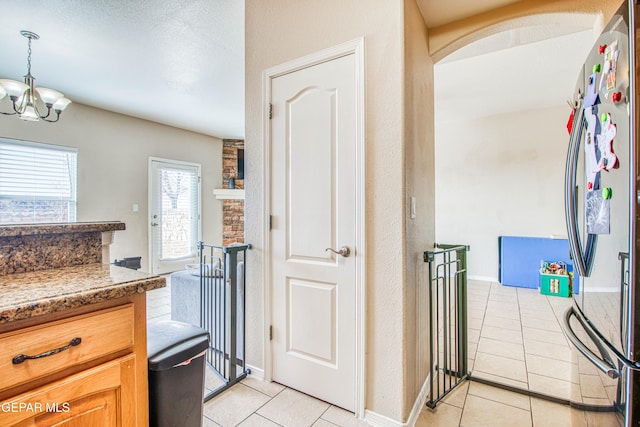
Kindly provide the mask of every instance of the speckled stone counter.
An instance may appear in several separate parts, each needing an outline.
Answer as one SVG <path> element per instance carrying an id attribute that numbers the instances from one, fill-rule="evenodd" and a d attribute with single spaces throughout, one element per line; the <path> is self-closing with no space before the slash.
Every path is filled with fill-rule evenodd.
<path id="1" fill-rule="evenodd" d="M 66 234 L 71 233 L 104 232 L 122 230 L 126 228 L 124 223 L 117 221 L 110 222 L 87 222 L 65 223 L 39 224 L 14 224 L 0 225 L 0 237 L 10 237 L 34 235 Z"/>
<path id="2" fill-rule="evenodd" d="M 167 284 L 164 278 L 125 268 L 98 263 L 0 276 L 0 324 L 8 322 L 57 312 L 90 304 L 102 302 L 163 287 Z"/>
<path id="3" fill-rule="evenodd" d="M 110 222 L 43 224 L 0 225 L 0 276 L 10 274 L 42 270 L 78 265 L 97 263 L 109 263 L 109 246 L 113 238 L 113 232 L 119 230 L 125 230 L 125 223 L 115 221 Z"/>

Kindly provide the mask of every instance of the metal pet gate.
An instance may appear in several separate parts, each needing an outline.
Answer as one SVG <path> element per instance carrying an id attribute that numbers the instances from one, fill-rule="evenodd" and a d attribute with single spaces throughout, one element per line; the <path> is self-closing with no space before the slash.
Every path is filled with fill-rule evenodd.
<path id="1" fill-rule="evenodd" d="M 206 394 L 204 401 L 208 400 L 245 378 L 250 372 L 245 363 L 245 294 L 246 252 L 252 245 L 215 246 L 199 242 L 201 302 L 200 327 L 207 330 L 210 335 L 209 347 L 206 353 L 207 367 L 211 367 L 223 384 Z"/>
<path id="2" fill-rule="evenodd" d="M 469 247 L 462 245 L 442 245 L 436 244 L 434 250 L 424 252 L 424 262 L 428 263 L 429 309 L 429 322 L 430 340 L 429 344 L 430 374 L 430 392 L 427 406 L 432 408 L 459 384 L 468 377 L 467 316 L 467 273 L 466 258 Z"/>

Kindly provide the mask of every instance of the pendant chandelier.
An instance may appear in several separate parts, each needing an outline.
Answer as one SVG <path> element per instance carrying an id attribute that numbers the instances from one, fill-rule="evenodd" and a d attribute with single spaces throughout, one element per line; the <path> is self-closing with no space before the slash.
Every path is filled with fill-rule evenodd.
<path id="1" fill-rule="evenodd" d="M 58 122 L 61 112 L 72 102 L 60 92 L 46 88 L 34 86 L 35 79 L 31 74 L 31 44 L 32 40 L 38 40 L 39 36 L 34 32 L 22 30 L 21 34 L 28 39 L 27 73 L 24 77 L 24 83 L 18 81 L 7 79 L 0 79 L 0 106 L 4 104 L 3 99 L 8 96 L 13 108 L 13 112 L 6 112 L 0 111 L 1 114 L 8 115 L 16 115 L 20 118 L 27 121 L 38 121 L 41 119 L 48 122 Z"/>

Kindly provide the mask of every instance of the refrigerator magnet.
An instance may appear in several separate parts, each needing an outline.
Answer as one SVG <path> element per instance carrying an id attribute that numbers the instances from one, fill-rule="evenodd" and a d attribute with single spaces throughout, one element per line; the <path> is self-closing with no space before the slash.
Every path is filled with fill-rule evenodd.
<path id="1" fill-rule="evenodd" d="M 600 152 L 600 157 L 597 168 L 598 171 L 603 170 L 609 171 L 613 169 L 617 169 L 619 166 L 619 161 L 613 150 L 613 142 L 617 132 L 616 125 L 612 123 L 611 116 L 609 113 L 604 113 L 602 116 L 601 132 L 596 136 L 599 150 Z"/>
<path id="2" fill-rule="evenodd" d="M 588 234 L 610 234 L 610 200 L 603 198 L 602 192 L 598 191 L 593 191 L 586 193 L 586 207 L 585 211 L 586 217 L 586 228 Z"/>
<path id="3" fill-rule="evenodd" d="M 596 90 L 596 74 L 592 74 L 589 78 L 588 82 L 589 82 L 586 95 L 585 96 L 583 105 L 585 109 L 593 106 L 600 103 L 599 95 Z"/>
<path id="4" fill-rule="evenodd" d="M 597 136 L 600 130 L 600 123 L 597 114 L 597 106 L 586 108 L 584 117 L 587 125 L 587 129 L 584 146 L 585 160 L 585 170 L 587 182 L 592 185 L 587 190 L 592 190 L 597 187 L 599 170 L 598 165 L 598 157 Z"/>

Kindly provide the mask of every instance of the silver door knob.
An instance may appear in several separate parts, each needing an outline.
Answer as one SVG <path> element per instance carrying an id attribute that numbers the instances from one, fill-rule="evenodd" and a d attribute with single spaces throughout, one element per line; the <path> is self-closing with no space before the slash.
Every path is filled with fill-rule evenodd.
<path id="1" fill-rule="evenodd" d="M 337 250 L 337 251 L 331 248 L 326 248 L 325 251 L 330 251 L 345 258 L 349 256 L 351 252 L 349 247 L 345 246 L 344 246 Z"/>

